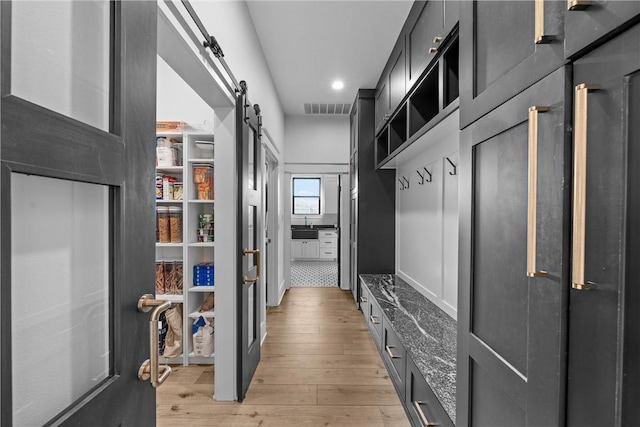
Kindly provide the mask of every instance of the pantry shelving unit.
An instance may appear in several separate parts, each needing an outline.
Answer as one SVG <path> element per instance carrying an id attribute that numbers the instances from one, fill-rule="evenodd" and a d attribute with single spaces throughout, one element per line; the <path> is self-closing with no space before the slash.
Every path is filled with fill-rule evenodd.
<path id="1" fill-rule="evenodd" d="M 193 349 L 192 328 L 195 321 L 201 316 L 212 323 L 215 316 L 214 309 L 200 313 L 199 309 L 209 293 L 214 292 L 215 286 L 193 286 L 193 266 L 200 263 L 215 263 L 215 242 L 198 242 L 198 231 L 200 214 L 213 214 L 215 219 L 215 180 L 211 200 L 198 199 L 197 188 L 194 182 L 193 165 L 207 165 L 214 166 L 214 133 L 191 126 L 184 126 L 181 131 L 158 132 L 155 136 L 170 138 L 182 145 L 182 150 L 177 152 L 183 157 L 177 162 L 182 166 L 164 166 L 156 168 L 157 174 L 171 176 L 183 184 L 182 200 L 156 200 L 157 206 L 182 206 L 182 243 L 156 243 L 156 261 L 179 261 L 183 263 L 183 285 L 182 294 L 156 294 L 156 298 L 170 301 L 175 304 L 182 304 L 183 330 L 183 353 L 179 356 L 171 358 L 161 358 L 162 363 L 187 365 L 192 364 L 213 364 L 215 360 L 215 352 L 208 356 L 196 356 Z"/>

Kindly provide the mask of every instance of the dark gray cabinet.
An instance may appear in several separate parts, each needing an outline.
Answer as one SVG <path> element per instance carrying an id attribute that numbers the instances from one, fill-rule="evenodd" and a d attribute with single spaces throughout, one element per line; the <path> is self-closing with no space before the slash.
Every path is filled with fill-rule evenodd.
<path id="1" fill-rule="evenodd" d="M 406 93 L 405 43 L 405 36 L 401 33 L 391 54 L 376 88 L 376 94 L 375 111 L 376 121 L 375 123 L 376 133 L 384 126 Z"/>
<path id="2" fill-rule="evenodd" d="M 381 350 L 382 358 L 385 364 L 395 386 L 401 401 L 404 401 L 406 392 L 405 381 L 405 374 L 407 354 L 406 349 L 394 331 L 388 320 L 385 317 L 382 323 L 382 337 Z"/>
<path id="3" fill-rule="evenodd" d="M 595 0 L 587 2 L 575 2 L 584 6 L 577 6 L 572 10 L 565 11 L 565 30 L 566 34 L 565 47 L 565 58 L 574 58 L 583 54 L 585 50 L 600 42 L 605 38 L 614 36 L 629 25 L 640 20 L 640 1 L 599 1 Z"/>
<path id="4" fill-rule="evenodd" d="M 565 63 L 563 46 L 564 42 L 563 17 L 567 3 L 563 1 L 548 1 L 540 2 L 545 8 L 539 16 L 543 16 L 543 30 L 538 35 L 534 0 L 512 1 L 497 1 L 475 0 L 460 2 L 460 54 L 461 90 L 460 94 L 461 128 L 465 127 L 560 67 Z"/>
<path id="5" fill-rule="evenodd" d="M 407 356 L 406 363 L 405 388 L 405 407 L 412 425 L 425 427 L 430 425 L 446 427 L 452 427 L 454 425 L 437 398 L 416 366 L 411 357 Z"/>
<path id="6" fill-rule="evenodd" d="M 375 90 L 369 89 L 360 89 L 356 97 L 351 114 L 351 121 L 354 150 L 351 154 L 351 180 L 353 188 L 351 195 L 350 232 L 351 288 L 357 304 L 359 300 L 358 289 L 358 274 L 369 273 L 395 273 L 395 170 L 375 170 L 374 103 Z"/>
<path id="7" fill-rule="evenodd" d="M 415 85 L 423 72 L 437 56 L 440 48 L 459 20 L 459 1 L 439 0 L 430 0 L 428 1 L 415 1 L 406 24 L 407 87 L 409 89 Z"/>
<path id="8" fill-rule="evenodd" d="M 570 68 L 563 67 L 521 93 L 468 127 L 461 134 L 460 165 L 460 237 L 458 318 L 457 425 L 562 425 L 564 420 L 564 394 L 569 236 L 567 232 L 569 221 L 570 138 L 565 123 L 571 111 Z"/>
<path id="9" fill-rule="evenodd" d="M 640 324 L 637 313 L 640 306 L 638 287 L 640 276 L 637 266 L 639 248 L 638 231 L 640 179 L 638 175 L 640 134 L 638 124 L 640 113 L 640 25 L 637 25 L 575 62 L 573 79 L 575 106 L 573 121 L 576 200 L 573 205 L 572 253 L 573 257 L 569 311 L 568 385 L 567 426 L 638 425 L 640 414 L 637 403 L 640 399 L 638 365 L 639 358 Z"/>

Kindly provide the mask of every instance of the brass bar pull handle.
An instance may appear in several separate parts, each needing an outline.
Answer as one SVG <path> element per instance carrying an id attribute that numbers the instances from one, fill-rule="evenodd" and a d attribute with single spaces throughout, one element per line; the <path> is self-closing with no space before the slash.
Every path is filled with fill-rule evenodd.
<path id="1" fill-rule="evenodd" d="M 438 48 L 434 47 L 430 47 L 428 51 L 428 53 L 432 54 L 438 52 Z"/>
<path id="2" fill-rule="evenodd" d="M 592 289 L 594 285 L 585 283 L 584 273 L 585 261 L 585 244 L 586 236 L 585 232 L 586 214 L 586 188 L 587 166 L 587 123 L 588 91 L 600 89 L 597 85 L 581 84 L 575 87 L 574 106 L 574 160 L 573 183 L 573 202 L 572 265 L 572 277 L 571 281 L 573 289 L 582 290 Z"/>
<path id="3" fill-rule="evenodd" d="M 151 387 L 157 388 L 168 378 L 172 371 L 171 367 L 167 365 L 159 367 L 159 342 L 158 323 L 162 313 L 171 307 L 172 303 L 169 301 L 154 299 L 152 294 L 145 294 L 140 297 L 137 305 L 138 311 L 146 313 L 153 309 L 150 318 L 149 327 L 150 359 L 145 360 L 140 367 L 138 373 L 138 379 L 142 381 L 150 380 Z"/>
<path id="4" fill-rule="evenodd" d="M 395 359 L 399 358 L 401 357 L 393 354 L 390 346 L 389 345 L 385 345 L 386 352 L 387 352 L 390 358 Z"/>
<path id="5" fill-rule="evenodd" d="M 544 26 L 545 15 L 544 0 L 535 0 L 535 36 L 534 38 L 535 44 L 544 44 L 549 43 L 553 41 L 553 36 L 545 35 Z"/>
<path id="6" fill-rule="evenodd" d="M 568 10 L 573 11 L 582 11 L 587 9 L 592 5 L 592 1 L 590 0 L 568 0 Z"/>
<path id="7" fill-rule="evenodd" d="M 528 122 L 529 127 L 528 134 L 528 216 L 527 239 L 527 277 L 544 277 L 548 273 L 544 271 L 538 271 L 536 268 L 536 248 L 537 226 L 536 218 L 537 212 L 537 178 L 538 168 L 537 164 L 538 150 L 538 114 L 549 111 L 549 106 L 530 106 Z"/>
<path id="8" fill-rule="evenodd" d="M 374 324 L 380 324 L 380 323 L 373 314 L 372 316 L 371 314 L 370 319 L 371 323 Z"/>
<path id="9" fill-rule="evenodd" d="M 243 248 L 243 256 L 245 256 L 251 254 L 255 256 L 256 258 L 256 274 L 255 278 L 249 278 L 246 276 L 243 277 L 243 283 L 246 284 L 250 283 L 254 283 L 258 281 L 260 276 L 260 250 L 256 249 L 254 250 L 250 250 L 245 248 L 244 250 Z"/>
<path id="10" fill-rule="evenodd" d="M 365 303 L 369 300 L 364 296 L 360 296 L 360 301 L 364 303 Z"/>
<path id="11" fill-rule="evenodd" d="M 421 405 L 425 404 L 425 402 L 419 401 L 413 401 L 413 405 L 422 423 L 425 427 L 435 427 L 435 424 L 429 421 L 424 412 L 422 409 Z"/>

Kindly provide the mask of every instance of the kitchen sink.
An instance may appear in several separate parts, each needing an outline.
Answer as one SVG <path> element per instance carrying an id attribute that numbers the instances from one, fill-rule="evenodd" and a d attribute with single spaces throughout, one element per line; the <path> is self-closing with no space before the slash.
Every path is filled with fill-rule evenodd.
<path id="1" fill-rule="evenodd" d="M 318 237 L 318 230 L 314 228 L 313 229 L 309 228 L 293 228 L 292 226 L 292 239 L 317 239 Z"/>

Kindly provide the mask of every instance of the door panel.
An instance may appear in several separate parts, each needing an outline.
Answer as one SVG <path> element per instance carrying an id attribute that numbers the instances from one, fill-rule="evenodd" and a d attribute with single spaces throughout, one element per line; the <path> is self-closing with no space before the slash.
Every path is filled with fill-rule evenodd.
<path id="1" fill-rule="evenodd" d="M 245 83 L 241 82 L 244 92 L 238 95 L 236 109 L 237 115 L 238 163 L 239 201 L 238 212 L 239 216 L 238 247 L 241 253 L 238 259 L 238 279 L 236 300 L 238 305 L 237 334 L 238 352 L 237 393 L 238 401 L 243 401 L 260 359 L 260 341 L 262 336 L 260 318 L 260 306 L 263 299 L 263 286 L 260 268 L 262 257 L 259 248 L 263 247 L 262 172 L 262 149 L 260 141 L 261 133 L 261 119 L 259 105 L 251 106 L 248 102 Z"/>
<path id="2" fill-rule="evenodd" d="M 565 63 L 563 47 L 564 34 L 562 17 L 567 2 L 559 1 L 544 1 L 543 21 L 544 25 L 544 38 L 542 43 L 536 43 L 536 17 L 534 0 L 508 1 L 477 1 L 460 2 L 460 75 L 461 128 L 465 127 L 560 67 Z"/>
<path id="3" fill-rule="evenodd" d="M 43 375 L 36 381 L 21 380 L 21 362 L 25 362 L 23 328 L 40 317 L 46 319 L 50 337 L 69 351 L 63 361 L 73 369 L 65 372 L 47 351 L 53 348 L 38 341 L 39 350 L 29 352 L 47 367 L 46 375 L 56 371 L 58 382 L 45 375 L 60 395 L 81 371 L 91 378 L 38 416 L 36 423 L 54 422 L 69 425 L 92 425 L 98 420 L 105 425 L 155 425 L 155 391 L 147 381 L 139 381 L 136 374 L 143 361 L 149 357 L 149 318 L 135 309 L 140 296 L 154 291 L 154 192 L 154 151 L 147 141 L 153 141 L 155 130 L 155 88 L 157 4 L 146 2 L 108 2 L 109 30 L 98 35 L 94 49 L 107 46 L 109 62 L 86 64 L 74 62 L 81 72 L 71 71 L 60 85 L 65 88 L 65 98 L 75 107 L 68 111 L 47 99 L 35 97 L 29 82 L 20 80 L 18 63 L 12 64 L 11 47 L 33 44 L 78 55 L 86 44 L 82 34 L 93 21 L 89 9 L 100 5 L 73 5 L 74 17 L 83 23 L 63 36 L 72 46 L 58 46 L 55 36 L 43 45 L 35 30 L 15 36 L 22 19 L 11 22 L 13 3 L 6 1 L 0 5 L 2 28 L 2 137 L 0 141 L 2 274 L 1 299 L 2 347 L 1 388 L 2 425 L 23 424 L 22 413 L 40 411 L 47 405 L 33 405 L 21 411 L 43 380 Z M 86 98 L 77 92 L 84 84 L 85 71 L 94 77 L 106 72 L 108 83 L 96 91 L 106 91 L 106 99 L 94 93 Z M 16 290 L 28 275 L 47 275 L 47 280 L 29 281 L 30 298 L 39 300 L 30 306 Z M 42 223 L 31 225 L 29 232 L 39 234 L 31 243 L 20 229 L 35 213 Z M 104 283 L 87 296 L 88 281 Z M 10 271 L 23 267 L 28 258 L 32 272 Z M 51 3 L 46 8 L 70 7 L 69 3 Z M 85 298 L 76 288 L 84 283 Z M 43 89 L 50 95 L 61 87 Z M 56 236 L 67 231 L 66 242 Z M 91 355 L 89 348 L 97 350 L 102 356 Z M 49 78 L 60 70 L 47 70 Z M 44 256 L 48 264 L 34 262 Z M 83 109 L 87 116 L 73 114 Z M 20 381 L 14 387 L 11 376 Z M 90 251 L 85 245 L 96 244 Z M 63 8 L 54 11 L 64 15 Z M 44 191 L 53 184 L 52 192 Z"/>
<path id="4" fill-rule="evenodd" d="M 636 47 L 640 34 L 640 24 L 636 26 L 576 62 L 574 66 L 574 87 L 584 83 L 594 88 L 585 95 L 586 105 L 576 103 L 573 124 L 577 159 L 585 151 L 579 148 L 585 143 L 586 156 L 584 227 L 585 244 L 574 241 L 574 262 L 580 258 L 580 251 L 584 254 L 584 280 L 579 280 L 579 265 L 573 277 L 570 297 L 568 403 L 567 425 L 620 425 L 621 401 L 634 397 L 636 403 L 638 395 L 624 396 L 623 390 L 633 393 L 633 388 L 627 388 L 632 378 L 622 375 L 624 363 L 638 363 L 623 359 L 624 344 L 639 341 L 637 324 L 624 325 L 626 296 L 624 285 L 625 265 L 633 265 L 635 261 L 631 258 L 625 261 L 625 221 L 632 225 L 637 217 L 624 218 L 627 211 L 626 193 L 638 184 L 627 181 L 627 173 L 638 166 L 632 165 L 627 172 L 627 152 L 638 142 L 632 128 L 637 116 L 637 92 L 634 88 L 640 68 L 640 53 Z M 633 406 L 625 406 L 625 413 L 634 411 Z M 593 385 L 597 383 L 598 393 L 591 393 Z M 580 120 L 581 111 L 586 112 L 586 120 Z M 574 215 L 578 216 L 581 211 L 574 206 Z M 630 309 L 637 311 L 637 304 Z M 588 395 L 590 402 L 584 402 Z"/>
<path id="5" fill-rule="evenodd" d="M 566 300 L 568 277 L 568 214 L 569 191 L 567 177 L 570 171 L 568 139 L 563 127 L 568 115 L 564 100 L 571 99 L 569 69 L 560 69 L 476 122 L 462 132 L 460 159 L 460 261 L 459 268 L 457 420 L 458 425 L 561 425 L 563 420 L 566 334 Z M 536 270 L 529 274 L 527 261 L 529 250 L 534 254 Z M 536 175 L 529 176 L 530 160 L 537 159 Z M 536 107 L 545 113 L 538 112 L 536 124 L 529 107 Z M 528 246 L 530 236 L 535 236 L 535 248 Z M 532 190 L 530 183 L 536 183 L 537 192 Z"/>
<path id="6" fill-rule="evenodd" d="M 592 45 L 600 39 L 624 27 L 628 22 L 637 21 L 640 15 L 640 2 L 623 0 L 606 1 L 594 0 L 586 9 L 567 10 L 564 16 L 566 32 L 565 55 L 567 59 L 582 54 L 584 49 Z"/>

